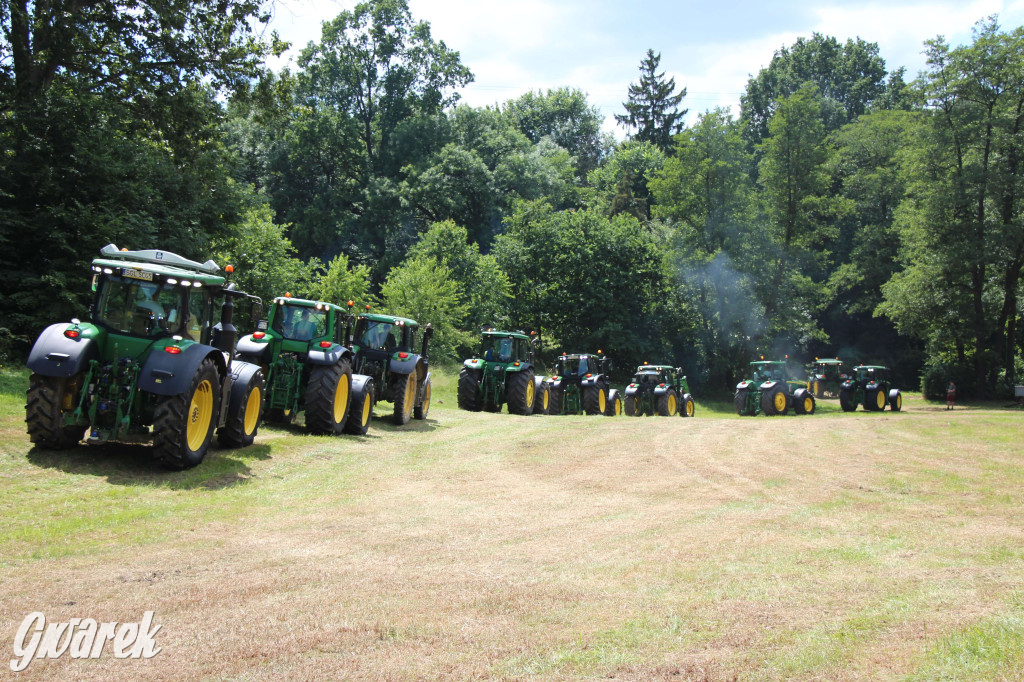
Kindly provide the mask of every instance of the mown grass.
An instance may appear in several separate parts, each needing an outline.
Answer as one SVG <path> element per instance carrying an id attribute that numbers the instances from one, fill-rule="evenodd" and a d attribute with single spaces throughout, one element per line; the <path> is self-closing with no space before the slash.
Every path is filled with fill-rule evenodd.
<path id="1" fill-rule="evenodd" d="M 819 415 L 736 419 L 729 403 L 698 400 L 697 419 L 552 417 L 465 413 L 457 409 L 453 368 L 434 371 L 431 418 L 396 428 L 382 403 L 366 438 L 309 436 L 301 427 L 263 426 L 253 448 L 211 451 L 203 465 L 185 472 L 165 472 L 152 465 L 146 447 L 106 446 L 51 452 L 30 447 L 24 432 L 24 371 L 0 370 L 0 640 L 10 642 L 24 615 L 38 609 L 57 619 L 137 620 L 143 610 L 156 610 L 164 651 L 151 661 L 35 661 L 23 677 L 377 679 L 531 678 L 535 679 L 1024 679 L 1024 467 L 1021 460 L 1021 413 L 986 405 L 951 412 L 910 395 L 903 414 L 842 413 L 832 401 L 819 401 Z"/>

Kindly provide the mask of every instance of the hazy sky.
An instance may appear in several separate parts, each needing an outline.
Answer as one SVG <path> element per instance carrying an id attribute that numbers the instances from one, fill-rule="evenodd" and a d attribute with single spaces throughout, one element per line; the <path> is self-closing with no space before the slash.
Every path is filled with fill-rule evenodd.
<path id="1" fill-rule="evenodd" d="M 923 41 L 941 34 L 953 45 L 971 42 L 971 29 L 978 20 L 996 13 L 1004 30 L 1024 25 L 1024 0 L 947 0 L 928 2 L 897 0 L 738 1 L 730 2 L 574 0 L 408 0 L 413 19 L 430 23 L 433 37 L 460 53 L 461 60 L 472 72 L 475 80 L 462 91 L 462 102 L 476 107 L 501 103 L 529 91 L 568 86 L 583 90 L 604 115 L 606 130 L 615 128 L 613 113 L 622 113 L 628 85 L 639 78 L 639 65 L 649 47 L 661 53 L 661 69 L 689 92 L 683 102 L 692 116 L 715 106 L 729 106 L 738 115 L 739 98 L 750 75 L 768 64 L 776 50 L 816 31 L 842 40 L 858 37 L 877 44 L 889 70 L 905 65 L 909 81 L 924 67 Z M 294 46 L 284 61 L 293 60 L 301 47 L 320 38 L 320 23 L 357 4 L 351 0 L 281 0 L 275 7 L 274 29 Z M 275 69 L 285 62 L 275 61 L 269 65 Z"/>

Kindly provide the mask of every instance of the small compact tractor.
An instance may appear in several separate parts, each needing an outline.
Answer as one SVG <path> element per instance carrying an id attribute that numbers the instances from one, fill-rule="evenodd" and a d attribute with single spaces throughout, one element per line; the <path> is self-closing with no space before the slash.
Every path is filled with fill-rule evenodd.
<path id="1" fill-rule="evenodd" d="M 419 323 L 412 319 L 379 313 L 370 313 L 370 306 L 366 306 L 366 312 L 357 315 L 352 349 L 355 355 L 353 368 L 355 372 L 372 377 L 375 386 L 380 388 L 375 400 L 385 400 L 394 404 L 393 423 L 404 426 L 412 418 L 423 420 L 427 418 L 431 399 L 431 374 L 429 370 L 428 343 L 434 330 L 429 323 L 423 329 L 420 352 L 415 352 L 419 334 Z"/>
<path id="2" fill-rule="evenodd" d="M 892 387 L 891 382 L 888 376 L 889 368 L 882 366 L 861 365 L 854 368 L 851 376 L 842 384 L 839 394 L 840 405 L 843 411 L 850 412 L 855 411 L 859 405 L 863 405 L 864 409 L 868 411 L 884 411 L 887 401 L 892 411 L 900 411 L 902 407 L 902 396 L 899 389 Z"/>
<path id="3" fill-rule="evenodd" d="M 259 365 L 233 359 L 237 334 L 233 321 L 235 299 L 248 298 L 258 318 L 261 301 L 238 290 L 229 280 L 231 265 L 222 270 L 211 259 L 202 264 L 163 250 L 122 251 L 110 243 L 92 263 L 94 299 L 90 322 L 73 321 L 48 326 L 35 342 L 27 362 L 30 373 L 25 419 L 30 440 L 40 448 L 68 449 L 85 437 L 88 443 L 121 442 L 153 442 L 153 457 L 171 469 L 193 468 L 203 460 L 215 429 L 221 447 L 243 447 L 253 443 L 262 417 L 265 378 Z"/>
<path id="4" fill-rule="evenodd" d="M 664 365 L 650 365 L 646 363 L 638 367 L 631 383 L 625 388 L 624 411 L 627 416 L 639 416 L 648 415 L 693 417 L 695 412 L 695 403 L 688 386 L 687 377 L 682 374 L 681 368 Z"/>
<path id="5" fill-rule="evenodd" d="M 338 306 L 330 303 L 297 298 L 285 294 L 274 299 L 266 320 L 259 321 L 255 332 L 240 339 L 237 350 L 239 359 L 261 366 L 267 378 L 266 421 L 288 424 L 292 422 L 300 411 L 305 411 L 305 426 L 313 433 L 333 435 L 344 432 L 359 435 L 367 433 L 374 396 L 374 383 L 371 377 L 353 373 L 354 354 L 345 342 L 355 318 Z"/>
<path id="6" fill-rule="evenodd" d="M 623 402 L 618 390 L 610 388 L 608 374 L 610 360 L 599 351 L 595 354 L 561 354 L 556 361 L 554 370 L 555 374 L 546 380 L 550 395 L 549 414 L 579 414 L 617 416 L 623 412 Z"/>
<path id="7" fill-rule="evenodd" d="M 734 397 L 734 406 L 739 416 L 754 416 L 761 412 L 768 416 L 785 415 L 791 406 L 796 414 L 813 414 L 816 406 L 815 399 L 804 381 L 791 378 L 787 361 L 767 361 L 763 360 L 750 362 L 752 378 L 742 381 L 737 385 Z"/>
<path id="8" fill-rule="evenodd" d="M 485 410 L 497 412 L 507 403 L 509 413 L 523 415 L 548 414 L 549 400 L 548 387 L 541 376 L 537 376 L 534 360 L 534 350 L 538 341 L 535 333 L 528 336 L 523 332 L 507 332 L 486 328 L 482 333 L 481 352 L 478 357 L 466 359 L 460 373 L 458 387 L 458 404 L 461 409 L 473 411 Z"/>
<path id="9" fill-rule="evenodd" d="M 809 364 L 807 369 L 808 379 L 808 388 L 816 398 L 828 397 L 833 398 L 838 396 L 842 384 L 849 378 L 847 374 L 843 372 L 843 362 L 838 358 L 815 358 L 814 362 Z"/>

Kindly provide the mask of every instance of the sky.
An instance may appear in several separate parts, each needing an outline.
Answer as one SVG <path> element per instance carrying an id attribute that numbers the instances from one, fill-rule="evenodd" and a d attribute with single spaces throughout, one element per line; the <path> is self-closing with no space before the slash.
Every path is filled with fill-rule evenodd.
<path id="1" fill-rule="evenodd" d="M 876 43 L 889 71 L 906 66 L 908 81 L 924 68 L 923 41 L 942 35 L 953 46 L 970 43 L 972 26 L 994 13 L 1005 31 L 1024 25 L 1024 0 L 887 0 L 750 1 L 626 0 L 407 0 L 414 20 L 430 23 L 432 37 L 460 53 L 460 60 L 472 71 L 475 81 L 461 90 L 461 102 L 476 107 L 500 104 L 530 91 L 543 91 L 566 86 L 582 90 L 605 118 L 605 130 L 621 138 L 626 132 L 615 124 L 614 113 L 622 114 L 629 84 L 639 80 L 639 65 L 649 48 L 661 54 L 660 70 L 688 92 L 681 106 L 689 109 L 688 121 L 716 106 L 729 107 L 735 116 L 739 114 L 739 99 L 750 76 L 769 64 L 775 51 L 817 31 L 844 41 L 857 38 Z M 274 70 L 295 61 L 301 47 L 320 38 L 320 24 L 355 6 L 355 0 L 278 0 L 270 27 L 294 47 L 280 59 L 267 63 Z"/>

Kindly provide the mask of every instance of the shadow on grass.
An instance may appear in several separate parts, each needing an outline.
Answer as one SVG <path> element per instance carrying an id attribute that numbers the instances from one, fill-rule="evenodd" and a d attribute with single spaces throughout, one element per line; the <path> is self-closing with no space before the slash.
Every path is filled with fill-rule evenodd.
<path id="1" fill-rule="evenodd" d="M 429 418 L 421 420 L 413 418 L 405 425 L 397 425 L 393 420 L 392 414 L 379 415 L 374 413 L 371 423 L 370 429 L 367 435 L 372 435 L 375 430 L 398 433 L 407 432 L 429 432 L 439 428 L 439 424 L 436 420 Z"/>
<path id="2" fill-rule="evenodd" d="M 202 489 L 215 490 L 227 488 L 247 483 L 253 475 L 247 461 L 270 459 L 270 447 L 266 445 L 254 445 L 247 448 L 227 449 L 212 446 L 199 466 L 181 471 L 170 470 L 164 467 L 153 458 L 151 445 L 107 443 L 102 445 L 78 445 L 70 449 L 57 451 L 33 447 L 26 455 L 28 462 L 37 467 L 59 470 L 69 474 L 102 477 L 113 485 L 132 486 L 145 486 L 178 490 Z"/>

